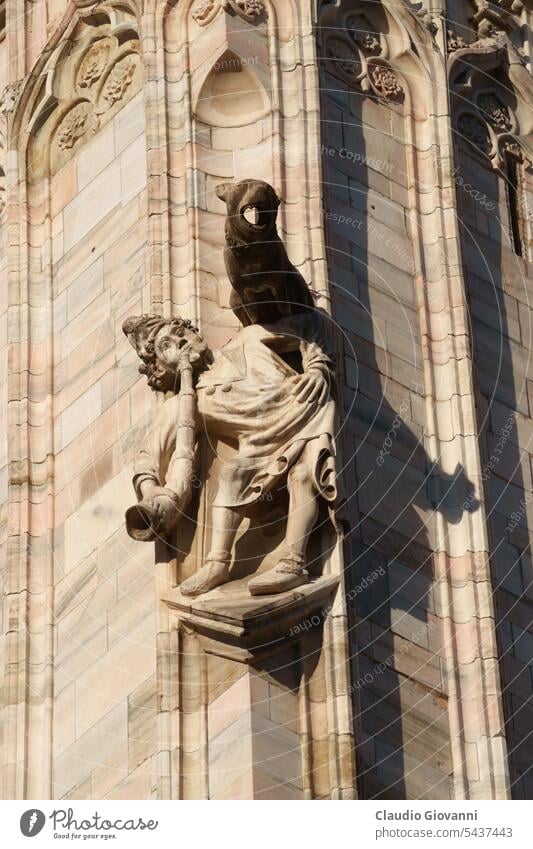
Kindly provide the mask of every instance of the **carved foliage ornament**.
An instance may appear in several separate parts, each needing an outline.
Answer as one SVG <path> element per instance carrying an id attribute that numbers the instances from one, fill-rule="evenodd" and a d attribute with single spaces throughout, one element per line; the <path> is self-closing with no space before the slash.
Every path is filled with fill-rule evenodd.
<path id="1" fill-rule="evenodd" d="M 63 150 L 69 150 L 73 148 L 74 144 L 88 132 L 95 129 L 95 116 L 93 115 L 91 105 L 86 102 L 82 102 L 73 107 L 62 120 L 56 132 L 57 146 Z"/>
<path id="2" fill-rule="evenodd" d="M 378 39 L 370 33 L 360 32 L 353 32 L 352 36 L 357 45 L 368 52 L 376 53 L 380 51 L 380 43 Z"/>
<path id="3" fill-rule="evenodd" d="M 370 76 L 373 86 L 380 95 L 386 98 L 393 99 L 399 99 L 403 94 L 403 89 L 391 68 L 383 65 L 375 65 L 371 67 Z"/>
<path id="4" fill-rule="evenodd" d="M 89 49 L 85 55 L 78 71 L 77 81 L 80 88 L 89 88 L 100 79 L 107 65 L 112 46 L 111 39 L 104 38 L 95 42 Z"/>
<path id="5" fill-rule="evenodd" d="M 462 49 L 466 49 L 469 45 L 465 38 L 459 35 L 452 30 L 448 29 L 447 32 L 447 48 L 449 53 L 452 53 L 458 50 Z"/>
<path id="6" fill-rule="evenodd" d="M 513 139 L 504 139 L 501 145 L 501 149 L 505 154 L 510 154 L 520 161 L 524 161 L 524 156 L 523 151 L 519 143 Z"/>
<path id="7" fill-rule="evenodd" d="M 0 98 L 0 114 L 4 114 L 6 115 L 12 111 L 22 90 L 23 80 L 18 80 L 18 81 L 8 84 L 4 89 Z"/>
<path id="8" fill-rule="evenodd" d="M 193 19 L 201 26 L 205 26 L 211 22 L 217 15 L 221 9 L 229 13 L 234 13 L 246 21 L 252 22 L 262 16 L 266 15 L 266 7 L 263 0 L 199 0 L 194 6 L 192 12 Z"/>
<path id="9" fill-rule="evenodd" d="M 346 18 L 345 27 L 347 32 L 351 38 L 360 49 L 371 54 L 379 54 L 381 51 L 381 40 L 379 34 L 373 30 L 371 22 L 361 15 L 350 15 Z"/>
<path id="10" fill-rule="evenodd" d="M 498 31 L 491 26 L 483 35 L 476 39 L 470 41 L 461 35 L 452 30 L 447 30 L 447 45 L 448 53 L 454 53 L 459 50 L 478 50 L 485 51 L 489 49 L 495 49 L 502 48 L 505 42 L 504 33 Z"/>
<path id="11" fill-rule="evenodd" d="M 247 18 L 251 19 L 261 16 L 265 10 L 265 6 L 263 0 L 229 0 L 225 4 L 225 9 L 232 8 L 239 14 Z"/>
<path id="12" fill-rule="evenodd" d="M 116 63 L 112 69 L 106 81 L 102 95 L 104 100 L 108 101 L 110 105 L 122 99 L 125 93 L 132 81 L 135 70 L 136 64 L 132 56 L 128 55 Z"/>
<path id="13" fill-rule="evenodd" d="M 207 24 L 214 17 L 213 13 L 219 9 L 219 5 L 213 0 L 200 0 L 195 5 L 192 11 L 192 16 L 195 21 L 201 25 Z"/>
<path id="14" fill-rule="evenodd" d="M 481 95 L 478 99 L 478 107 L 487 119 L 495 128 L 501 132 L 506 132 L 510 131 L 512 127 L 512 123 L 509 111 L 506 105 L 494 94 L 489 93 Z"/>

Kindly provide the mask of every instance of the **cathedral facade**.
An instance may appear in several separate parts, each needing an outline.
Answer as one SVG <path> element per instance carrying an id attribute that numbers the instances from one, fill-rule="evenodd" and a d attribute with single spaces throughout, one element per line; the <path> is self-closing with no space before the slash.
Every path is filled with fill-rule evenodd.
<path id="1" fill-rule="evenodd" d="M 0 549 L 3 597 L 0 649 L 2 799 L 533 799 L 533 566 L 529 523 L 533 521 L 533 398 L 531 278 L 533 2 L 526 0 L 0 0 Z M 141 544 L 127 534 L 123 515 L 136 498 L 131 484 L 138 448 L 167 400 L 148 386 L 124 329 L 135 315 L 186 318 L 216 352 L 241 332 L 224 258 L 225 186 L 249 180 L 271 185 L 279 202 L 277 225 L 292 271 L 301 273 L 330 331 L 335 389 L 335 460 L 343 506 L 334 522 L 316 524 L 309 538 L 310 582 L 290 597 L 220 594 L 187 601 L 178 589 L 208 558 L 216 485 L 233 461 L 231 434 L 205 441 L 192 482 L 192 504 L 174 537 Z M 288 501 L 265 490 L 268 523 L 249 515 L 237 533 L 233 565 L 239 588 L 282 547 Z M 206 388 L 230 396 L 230 381 Z"/>

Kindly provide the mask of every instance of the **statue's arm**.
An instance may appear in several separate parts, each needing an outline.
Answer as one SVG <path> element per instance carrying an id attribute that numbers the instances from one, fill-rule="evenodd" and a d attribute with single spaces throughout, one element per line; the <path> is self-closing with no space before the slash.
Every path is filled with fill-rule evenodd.
<path id="1" fill-rule="evenodd" d="M 299 350 L 302 358 L 302 364 L 304 372 L 315 369 L 320 369 L 329 373 L 333 373 L 335 368 L 335 360 L 326 327 L 324 314 L 316 310 L 281 319 L 273 325 L 268 328 L 272 333 L 272 337 L 267 343 L 279 353 Z"/>
<path id="2" fill-rule="evenodd" d="M 147 434 L 144 443 L 135 457 L 133 483 L 139 505 L 126 511 L 126 524 L 129 534 L 137 540 L 146 541 L 152 540 L 159 536 L 168 538 L 174 530 L 190 499 L 195 453 L 195 443 L 191 447 L 180 445 L 180 399 L 178 395 L 165 402 Z"/>
<path id="3" fill-rule="evenodd" d="M 155 495 L 157 491 L 166 486 L 167 473 L 172 461 L 176 446 L 176 439 L 179 408 L 179 396 L 174 396 L 165 402 L 149 429 L 142 446 L 137 453 L 134 463 L 134 469 L 133 484 L 138 500 L 144 499 Z"/>

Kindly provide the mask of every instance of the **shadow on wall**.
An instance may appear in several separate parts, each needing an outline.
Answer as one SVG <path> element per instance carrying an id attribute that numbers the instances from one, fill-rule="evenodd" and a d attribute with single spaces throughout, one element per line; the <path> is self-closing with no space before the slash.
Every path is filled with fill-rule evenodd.
<path id="1" fill-rule="evenodd" d="M 523 215 L 525 190 L 529 175 L 517 146 L 499 161 L 499 171 L 489 156 L 470 142 L 459 123 L 455 132 L 457 198 L 460 218 L 463 264 L 470 312 L 478 419 L 487 510 L 493 586 L 497 623 L 500 663 L 512 796 L 518 799 L 533 799 L 533 722 L 531 660 L 533 653 L 532 615 L 533 587 L 530 522 L 533 491 L 529 437 L 532 417 L 530 383 L 532 338 L 530 305 L 533 292 L 533 282 L 528 275 L 526 225 Z M 491 89 L 509 91 L 513 88 L 497 69 L 491 77 Z"/>
<path id="2" fill-rule="evenodd" d="M 344 398 L 341 444 L 348 499 L 347 518 L 350 530 L 346 545 L 355 726 L 360 798 L 449 798 L 451 766 L 445 686 L 441 673 L 441 626 L 434 607 L 432 554 L 436 547 L 436 511 L 443 513 L 448 522 L 459 523 L 465 511 L 479 508 L 472 485 L 459 465 L 451 476 L 429 458 L 423 445 L 425 419 L 422 351 L 414 286 L 412 245 L 405 225 L 408 207 L 403 102 L 392 103 L 361 92 L 344 79 L 339 64 L 347 60 L 327 49 L 329 32 L 321 59 L 322 151 L 328 267 L 342 371 Z M 432 481 L 440 478 L 441 501 L 434 501 Z M 380 37 L 368 25 L 364 33 Z"/>

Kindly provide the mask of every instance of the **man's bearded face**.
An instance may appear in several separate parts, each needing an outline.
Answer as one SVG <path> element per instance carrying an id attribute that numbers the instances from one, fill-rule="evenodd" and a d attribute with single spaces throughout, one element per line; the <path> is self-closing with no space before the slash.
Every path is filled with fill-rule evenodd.
<path id="1" fill-rule="evenodd" d="M 187 353 L 192 366 L 198 365 L 204 360 L 207 349 L 207 345 L 197 333 L 190 329 L 169 324 L 163 326 L 158 332 L 154 341 L 154 351 L 159 365 L 166 371 L 176 373 L 179 369 L 180 359 Z"/>

